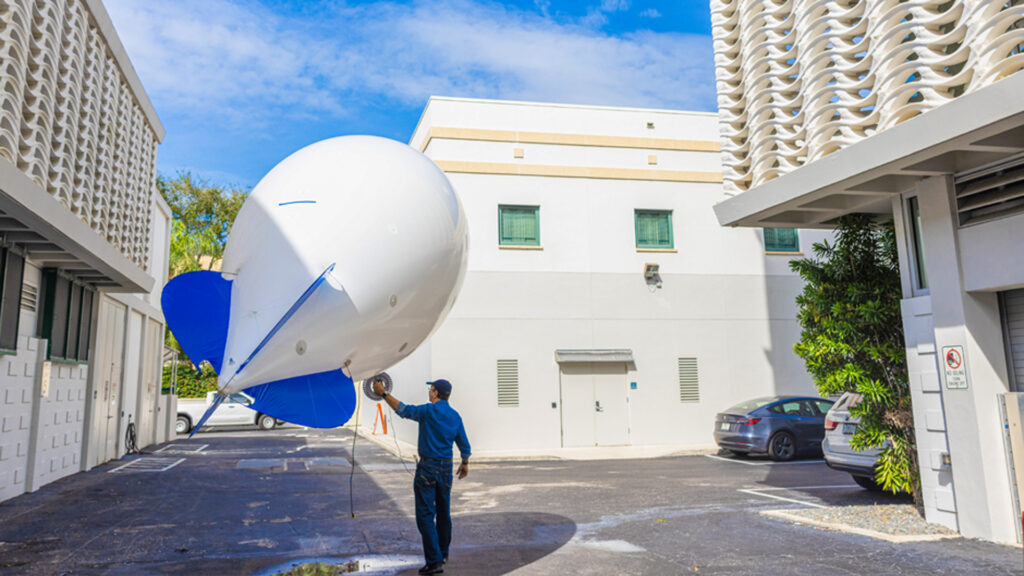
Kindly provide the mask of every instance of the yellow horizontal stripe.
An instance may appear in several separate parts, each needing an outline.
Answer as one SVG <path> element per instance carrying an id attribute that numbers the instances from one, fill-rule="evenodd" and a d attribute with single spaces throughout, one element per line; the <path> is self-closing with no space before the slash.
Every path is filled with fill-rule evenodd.
<path id="1" fill-rule="evenodd" d="M 722 172 L 707 172 L 689 171 L 592 167 L 578 166 L 560 166 L 500 163 L 453 161 L 436 161 L 437 165 L 446 173 L 461 173 L 536 176 L 653 181 L 680 182 L 722 183 Z"/>
<path id="2" fill-rule="evenodd" d="M 431 128 L 421 146 L 420 150 L 424 152 L 433 138 L 502 142 L 564 145 L 685 151 L 721 152 L 721 144 L 716 141 L 688 140 L 655 138 L 536 132 L 476 129 L 435 126 Z"/>

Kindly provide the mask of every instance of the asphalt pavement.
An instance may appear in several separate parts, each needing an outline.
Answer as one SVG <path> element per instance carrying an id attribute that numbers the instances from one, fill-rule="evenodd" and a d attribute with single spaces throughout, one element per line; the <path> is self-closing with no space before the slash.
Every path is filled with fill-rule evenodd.
<path id="1" fill-rule="evenodd" d="M 412 468 L 362 437 L 355 444 L 356 469 L 350 480 L 353 436 L 350 430 L 307 430 L 291 428 L 268 432 L 248 431 L 204 433 L 174 441 L 45 486 L 41 490 L 0 503 L 0 574 L 214 574 L 269 575 L 305 561 L 358 562 L 363 572 L 415 574 L 423 559 L 413 517 Z M 800 525 L 759 514 L 763 511 L 814 506 L 907 502 L 901 498 L 864 491 L 817 459 L 782 463 L 753 458 L 737 460 L 707 454 L 634 460 L 481 462 L 472 465 L 470 476 L 453 487 L 454 539 L 446 574 L 921 574 L 1021 574 L 1020 548 L 961 538 L 933 542 L 893 543 Z"/>

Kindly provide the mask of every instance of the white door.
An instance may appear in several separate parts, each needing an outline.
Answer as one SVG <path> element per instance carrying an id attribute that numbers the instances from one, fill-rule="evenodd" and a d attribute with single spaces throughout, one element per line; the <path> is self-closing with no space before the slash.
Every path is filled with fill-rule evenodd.
<path id="1" fill-rule="evenodd" d="M 591 364 L 587 363 L 562 364 L 560 377 L 561 383 L 562 447 L 591 447 L 596 444 L 594 415 L 595 411 L 593 380 L 590 370 Z"/>
<path id="2" fill-rule="evenodd" d="M 628 429 L 629 412 L 628 407 L 628 393 L 625 364 L 617 363 L 593 364 L 593 372 L 595 407 L 595 422 L 596 446 L 613 446 L 629 444 Z"/>
<path id="3" fill-rule="evenodd" d="M 96 347 L 96 358 L 93 423 L 90 444 L 94 447 L 95 461 L 92 465 L 100 464 L 116 457 L 118 435 L 117 430 L 123 351 L 126 308 L 121 305 L 106 298 L 101 298 L 99 318 L 100 326 Z"/>
<path id="4" fill-rule="evenodd" d="M 562 447 L 581 447 L 627 445 L 629 441 L 628 430 L 629 411 L 625 363 L 566 363 L 561 366 Z"/>

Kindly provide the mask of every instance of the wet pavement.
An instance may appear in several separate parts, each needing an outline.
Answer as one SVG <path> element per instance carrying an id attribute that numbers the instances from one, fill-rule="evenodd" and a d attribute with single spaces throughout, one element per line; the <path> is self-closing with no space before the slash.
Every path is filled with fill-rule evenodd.
<path id="1" fill-rule="evenodd" d="M 356 442 L 356 469 L 349 492 L 352 437 L 350 430 L 310 431 L 294 428 L 268 432 L 248 431 L 205 433 L 151 448 L 149 453 L 116 461 L 0 504 L 0 574 L 270 574 L 302 560 L 357 561 L 382 573 L 414 573 L 422 563 L 419 537 L 413 519 L 412 464 L 407 465 L 362 438 Z M 695 455 L 641 460 L 484 462 L 473 465 L 470 476 L 453 488 L 454 539 L 446 574 L 986 574 L 1021 574 L 1020 548 L 963 539 L 898 544 L 813 528 L 761 515 L 760 511 L 816 506 L 906 502 L 900 498 L 867 492 L 817 460 L 776 463 Z"/>

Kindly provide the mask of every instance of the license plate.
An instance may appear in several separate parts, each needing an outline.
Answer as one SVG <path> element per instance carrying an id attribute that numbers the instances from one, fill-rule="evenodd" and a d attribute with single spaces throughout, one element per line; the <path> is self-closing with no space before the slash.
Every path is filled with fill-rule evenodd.
<path id="1" fill-rule="evenodd" d="M 729 424 L 731 423 L 724 422 L 720 424 L 720 430 L 726 431 L 730 430 L 731 425 Z"/>
<path id="2" fill-rule="evenodd" d="M 856 424 L 847 423 L 843 425 L 842 433 L 846 435 L 853 435 L 856 429 Z"/>

